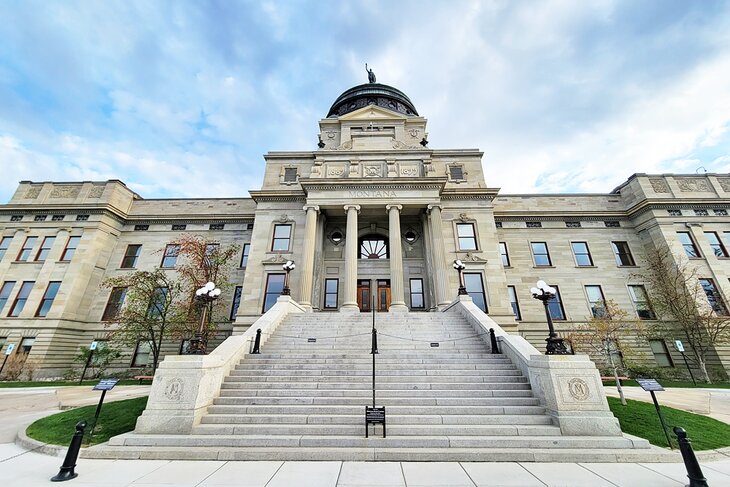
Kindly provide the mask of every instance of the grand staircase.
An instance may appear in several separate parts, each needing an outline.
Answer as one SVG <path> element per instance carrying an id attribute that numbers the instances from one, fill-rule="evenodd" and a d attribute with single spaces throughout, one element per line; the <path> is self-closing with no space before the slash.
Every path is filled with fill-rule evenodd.
<path id="1" fill-rule="evenodd" d="M 565 437 L 533 396 L 529 382 L 505 355 L 491 353 L 486 343 L 458 313 L 377 314 L 378 350 L 376 357 L 376 404 L 387 408 L 387 438 L 382 438 L 382 426 L 371 426 L 370 437 L 365 439 L 365 405 L 372 405 L 371 316 L 334 313 L 290 314 L 256 355 L 247 355 L 225 380 L 219 395 L 190 435 L 157 435 L 127 434 L 115 438 L 97 455 L 136 458 L 272 460 L 349 460 L 586 461 L 648 460 L 648 442 L 621 437 Z"/>

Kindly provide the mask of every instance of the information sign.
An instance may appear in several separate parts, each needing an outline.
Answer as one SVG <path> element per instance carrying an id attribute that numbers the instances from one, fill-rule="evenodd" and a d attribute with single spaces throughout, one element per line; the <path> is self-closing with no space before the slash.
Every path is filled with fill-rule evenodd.
<path id="1" fill-rule="evenodd" d="M 97 341 L 93 341 L 90 345 L 89 350 L 91 351 L 96 350 L 98 342 Z"/>
<path id="2" fill-rule="evenodd" d="M 664 391 L 664 388 L 654 379 L 635 379 L 644 390 L 649 392 L 654 391 Z"/>
<path id="3" fill-rule="evenodd" d="M 9 343 L 11 344 L 8 344 L 6 349 L 5 351 L 5 355 L 10 355 L 13 351 L 15 347 L 15 344 L 13 343 Z"/>
<path id="4" fill-rule="evenodd" d="M 367 439 L 369 433 L 368 428 L 370 424 L 383 424 L 383 437 L 386 438 L 386 416 L 385 407 L 371 407 L 365 406 L 365 414 L 366 436 Z"/>
<path id="5" fill-rule="evenodd" d="M 99 390 L 103 391 L 112 390 L 117 383 L 118 383 L 119 379 L 101 379 L 93 388 L 92 390 Z"/>
<path id="6" fill-rule="evenodd" d="M 438 348 L 440 344 L 438 343 L 440 342 L 431 342 L 430 345 L 430 347 L 434 348 Z"/>
<path id="7" fill-rule="evenodd" d="M 685 350 L 683 344 L 684 343 L 680 340 L 676 340 L 675 342 L 675 346 L 678 351 L 680 352 L 684 352 Z"/>
<path id="8" fill-rule="evenodd" d="M 316 343 L 317 339 L 315 338 L 309 338 L 307 339 L 308 343 Z"/>

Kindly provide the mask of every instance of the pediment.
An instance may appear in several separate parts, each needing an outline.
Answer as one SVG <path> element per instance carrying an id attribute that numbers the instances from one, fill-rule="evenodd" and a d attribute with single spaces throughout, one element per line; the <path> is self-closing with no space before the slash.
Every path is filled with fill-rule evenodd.
<path id="1" fill-rule="evenodd" d="M 392 120 L 394 119 L 405 120 L 409 117 L 394 111 L 388 110 L 388 109 L 373 105 L 370 105 L 338 117 L 340 121 L 383 120 Z"/>

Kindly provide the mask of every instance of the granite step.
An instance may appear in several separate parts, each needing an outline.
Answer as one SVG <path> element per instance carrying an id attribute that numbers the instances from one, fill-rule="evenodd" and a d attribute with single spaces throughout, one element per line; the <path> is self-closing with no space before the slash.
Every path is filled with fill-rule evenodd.
<path id="1" fill-rule="evenodd" d="M 536 408 L 533 414 L 505 414 L 501 412 L 488 415 L 483 414 L 479 415 L 456 414 L 444 415 L 430 414 L 420 415 L 416 417 L 408 414 L 388 414 L 387 419 L 388 425 L 438 425 L 442 424 L 455 425 L 552 425 L 552 420 L 543 414 L 544 410 Z M 363 425 L 363 413 L 362 408 L 357 414 L 231 414 L 209 414 L 202 418 L 201 424 L 225 424 L 229 425 L 242 424 L 320 424 Z"/>
<path id="2" fill-rule="evenodd" d="M 543 407 L 533 403 L 532 405 L 508 405 L 480 406 L 466 405 L 448 406 L 430 405 L 426 406 L 410 405 L 390 405 L 387 410 L 388 415 L 408 415 L 418 417 L 425 415 L 434 414 L 443 416 L 456 415 L 475 416 L 498 415 L 502 414 L 513 415 L 533 415 L 537 414 L 544 415 L 545 411 Z M 365 403 L 348 405 L 241 405 L 232 404 L 226 405 L 212 405 L 208 407 L 208 415 L 225 414 L 234 414 L 241 415 L 246 414 L 307 415 L 339 415 L 346 414 L 363 416 Z"/>
<path id="3" fill-rule="evenodd" d="M 359 424 L 201 424 L 193 428 L 193 435 L 213 435 L 222 436 L 226 435 L 243 436 L 263 435 L 272 437 L 297 435 L 308 436 L 334 436 L 357 437 L 364 434 L 364 414 Z M 391 437 L 418 436 L 430 437 L 435 436 L 550 436 L 559 435 L 559 427 L 551 425 L 497 424 L 469 424 L 465 425 L 423 424 L 419 425 L 409 424 L 392 424 L 388 423 L 387 428 Z"/>
<path id="4" fill-rule="evenodd" d="M 490 397 L 480 398 L 436 397 L 427 398 L 419 397 L 391 397 L 377 399 L 378 405 L 385 406 L 405 405 L 422 406 L 434 405 L 447 406 L 469 405 L 474 406 L 497 406 L 520 405 L 538 405 L 539 401 L 534 398 L 494 398 Z M 366 402 L 364 397 L 345 396 L 341 397 L 276 397 L 266 396 L 244 397 L 225 397 L 221 396 L 213 400 L 213 405 L 285 405 L 300 404 L 323 405 L 360 405 L 364 406 Z"/>

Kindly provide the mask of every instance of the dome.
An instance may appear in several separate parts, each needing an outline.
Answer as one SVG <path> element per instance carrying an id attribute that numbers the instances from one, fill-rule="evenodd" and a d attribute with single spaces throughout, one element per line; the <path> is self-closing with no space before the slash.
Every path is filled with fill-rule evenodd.
<path id="1" fill-rule="evenodd" d="M 409 116 L 418 116 L 417 111 L 413 104 L 405 94 L 399 90 L 390 86 L 378 83 L 371 82 L 353 87 L 347 90 L 338 97 L 330 108 L 327 117 L 334 117 L 341 116 L 366 106 L 371 105 L 379 106 Z"/>

